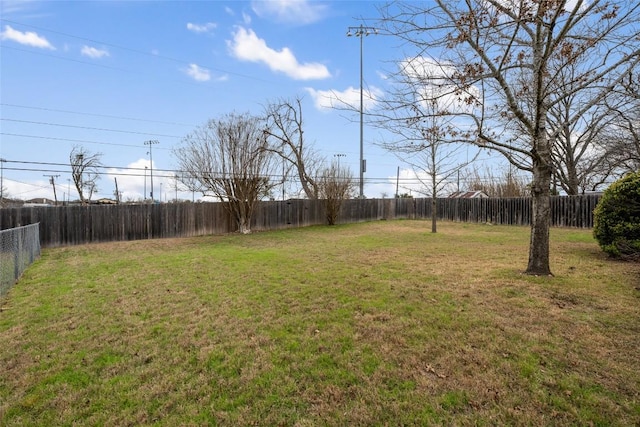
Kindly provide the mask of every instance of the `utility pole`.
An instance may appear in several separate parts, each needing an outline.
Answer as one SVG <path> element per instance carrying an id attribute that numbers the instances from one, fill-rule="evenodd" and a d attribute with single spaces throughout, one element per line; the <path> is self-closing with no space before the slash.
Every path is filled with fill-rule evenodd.
<path id="1" fill-rule="evenodd" d="M 56 207 L 58 203 L 57 201 L 57 197 L 55 185 L 55 178 L 59 177 L 61 175 L 46 175 L 42 175 L 50 178 L 49 182 L 53 186 L 54 198 Z"/>
<path id="2" fill-rule="evenodd" d="M 118 178 L 114 177 L 115 185 L 115 192 L 114 194 L 116 198 L 116 203 L 119 204 L 120 204 L 120 194 L 118 190 L 118 186 L 117 179 Z"/>
<path id="3" fill-rule="evenodd" d="M 147 197 L 145 196 L 147 195 L 146 190 L 146 182 L 147 172 L 148 166 L 145 166 L 144 169 L 144 201 L 146 202 Z"/>
<path id="4" fill-rule="evenodd" d="M 174 175 L 175 185 L 175 201 L 177 204 L 178 200 L 178 178 L 179 178 L 177 174 Z"/>
<path id="5" fill-rule="evenodd" d="M 4 197 L 3 178 L 3 164 L 7 161 L 3 158 L 0 158 L 0 206 L 2 206 L 3 201 Z"/>
<path id="6" fill-rule="evenodd" d="M 155 140 L 151 140 L 143 142 L 145 145 L 149 145 L 150 165 L 150 197 L 152 202 L 154 201 L 154 197 L 153 190 L 154 189 L 153 182 L 153 169 L 152 150 L 152 146 L 155 144 L 159 144 L 159 141 Z M 162 198 L 162 193 L 161 196 Z"/>

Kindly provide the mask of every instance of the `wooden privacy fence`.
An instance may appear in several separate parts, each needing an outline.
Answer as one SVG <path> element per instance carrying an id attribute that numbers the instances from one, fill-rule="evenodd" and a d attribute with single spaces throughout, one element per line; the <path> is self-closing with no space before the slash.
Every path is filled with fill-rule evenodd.
<path id="1" fill-rule="evenodd" d="M 6 229 L 40 222 L 40 245 L 47 247 L 99 242 L 221 234 L 235 231 L 236 226 L 221 203 L 173 203 L 169 204 L 139 204 L 6 208 L 0 209 L 0 229 Z M 529 198 L 491 199 L 441 199 L 437 200 L 438 219 L 442 220 L 513 225 L 529 225 L 531 217 L 531 202 Z M 339 224 L 387 219 L 422 219 L 431 217 L 431 199 L 353 199 L 344 201 L 338 220 Z M 326 224 L 326 214 L 323 201 L 301 200 L 259 202 L 252 221 L 252 229 L 258 231 Z M 588 228 L 593 227 L 593 211 L 599 199 L 595 194 L 586 196 L 552 197 L 551 225 Z"/>
<path id="2" fill-rule="evenodd" d="M 531 225 L 531 198 L 525 198 L 486 198 L 484 199 L 437 199 L 438 218 L 453 221 L 487 223 L 507 225 Z M 593 212 L 600 197 L 599 195 L 584 195 L 582 196 L 559 196 L 551 197 L 551 226 L 593 228 Z M 417 213 L 417 217 L 431 217 L 431 199 L 417 199 L 426 204 L 423 211 Z"/>

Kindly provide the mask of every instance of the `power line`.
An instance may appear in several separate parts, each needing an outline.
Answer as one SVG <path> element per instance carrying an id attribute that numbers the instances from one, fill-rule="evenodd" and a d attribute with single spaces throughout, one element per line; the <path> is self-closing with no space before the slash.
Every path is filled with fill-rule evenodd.
<path id="1" fill-rule="evenodd" d="M 51 162 L 43 162 L 27 160 L 14 160 L 4 159 L 4 164 L 12 163 L 17 164 L 46 166 L 67 167 L 71 166 L 67 163 Z M 144 171 L 145 167 L 116 166 L 108 165 L 101 165 L 96 168 L 103 169 L 114 169 L 130 171 Z M 496 180 L 492 177 L 470 177 L 462 177 L 459 182 L 465 182 L 465 183 L 481 181 L 491 182 Z M 391 179 L 395 182 L 397 176 L 391 176 L 387 177 L 372 177 L 368 178 L 369 182 L 379 182 Z M 169 173 L 183 173 L 186 171 L 173 169 L 162 169 L 154 168 L 154 171 L 157 171 Z M 419 178 L 415 177 L 400 177 L 399 180 L 412 181 L 419 181 Z M 512 174 L 512 177 L 524 179 L 529 177 L 529 175 L 519 174 Z M 272 174 L 268 176 L 281 177 L 283 176 L 279 174 Z M 25 170 L 27 169 L 15 168 L 11 168 L 14 170 Z M 222 175 L 222 172 L 214 172 L 212 173 Z M 159 149 L 158 145 L 155 150 Z M 10 168 L 5 167 L 8 171 Z M 36 171 L 40 170 L 34 169 Z"/>
<path id="2" fill-rule="evenodd" d="M 23 120 L 7 118 L 0 118 L 1 121 L 41 125 L 49 126 L 64 127 L 80 129 L 91 130 L 125 133 L 141 135 L 163 137 L 181 139 L 182 136 L 171 135 L 150 133 L 144 132 L 132 131 L 120 130 L 116 129 L 98 128 L 83 126 L 44 122 Z"/>
<path id="3" fill-rule="evenodd" d="M 102 176 L 114 176 L 141 177 L 145 176 L 145 169 L 143 168 L 100 166 L 96 174 Z M 70 169 L 14 167 L 5 167 L 4 171 L 33 172 L 40 172 L 64 174 L 71 174 Z M 176 175 L 184 175 L 185 171 L 181 170 L 167 169 L 154 169 L 155 176 L 161 178 L 175 179 Z M 370 177 L 365 180 L 366 184 L 372 185 L 379 184 L 393 184 L 397 179 L 393 177 Z M 6 163 L 12 163 L 31 164 L 43 166 L 62 167 L 69 167 L 69 164 L 38 162 L 16 161 L 7 160 Z M 406 177 L 402 177 L 398 179 L 402 184 L 407 185 L 411 184 L 418 185 L 424 184 L 419 178 Z M 278 174 L 271 174 L 266 176 L 276 180 L 282 179 L 284 175 Z M 223 172 L 217 172 L 209 171 L 214 175 L 224 176 Z M 467 183 L 472 182 L 471 180 L 461 180 L 461 182 Z"/>
<path id="4" fill-rule="evenodd" d="M 14 195 L 9 195 L 12 197 L 22 195 L 24 194 L 42 190 L 44 189 L 48 190 L 48 185 L 41 185 L 25 182 L 20 181 L 13 179 L 4 177 L 5 181 L 9 181 L 20 184 L 30 186 L 35 188 L 31 190 L 27 190 L 15 193 Z"/>
<path id="5" fill-rule="evenodd" d="M 9 46 L 5 44 L 0 44 L 0 48 L 13 50 L 43 56 L 86 65 L 113 70 L 129 73 L 136 74 L 145 74 L 140 72 L 126 69 L 93 62 L 84 61 L 72 58 L 65 57 L 44 52 L 31 50 L 13 46 Z"/>
<path id="6" fill-rule="evenodd" d="M 45 136 L 31 135 L 10 133 L 0 132 L 0 135 L 29 138 L 41 139 L 57 141 L 72 142 L 85 143 L 105 145 L 114 146 L 118 146 L 131 148 L 140 149 L 139 145 L 102 142 L 87 140 L 78 139 L 62 138 L 53 137 Z M 169 148 L 157 148 L 164 150 L 172 150 Z"/>
<path id="7" fill-rule="evenodd" d="M 68 163 L 45 162 L 28 161 L 20 160 L 11 160 L 5 159 L 5 164 L 10 163 L 25 165 L 48 166 L 52 168 L 22 167 L 4 167 L 5 170 L 32 172 L 65 173 L 71 173 L 70 169 L 58 169 L 64 167 L 70 167 Z M 96 167 L 100 171 L 97 171 L 97 175 L 135 176 L 144 176 L 145 168 L 139 167 L 126 167 L 101 165 Z M 160 172 L 160 177 L 167 178 L 174 178 L 176 174 L 180 174 L 184 175 L 187 171 L 172 169 L 160 169 L 154 168 L 154 172 Z M 269 174 L 269 178 L 280 179 L 284 176 L 280 174 Z M 224 172 L 208 171 L 210 174 L 224 176 Z M 370 178 L 383 180 L 387 178 Z M 409 180 L 411 178 L 401 178 L 401 181 L 405 179 Z M 132 173 L 126 173 L 130 171 Z"/>
<path id="8" fill-rule="evenodd" d="M 177 122 L 169 122 L 146 119 L 135 118 L 120 116 L 110 115 L 95 113 L 80 112 L 76 111 L 66 110 L 62 110 L 50 108 L 30 106 L 21 105 L 4 103 L 0 103 L 0 106 L 3 106 L 36 110 L 53 112 L 57 112 L 73 114 L 88 116 L 100 117 L 116 119 L 151 123 L 183 126 L 196 127 L 196 125 L 189 124 Z"/>

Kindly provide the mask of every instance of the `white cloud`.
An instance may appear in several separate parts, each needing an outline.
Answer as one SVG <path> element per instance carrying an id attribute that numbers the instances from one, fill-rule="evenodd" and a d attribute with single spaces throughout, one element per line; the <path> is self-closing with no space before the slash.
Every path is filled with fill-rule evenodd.
<path id="1" fill-rule="evenodd" d="M 118 186 L 123 201 L 139 201 L 145 199 L 149 200 L 151 196 L 151 164 L 148 159 L 142 158 L 129 164 L 124 168 L 109 168 L 106 172 L 108 176 L 107 181 L 113 184 L 114 178 L 117 178 Z M 173 178 L 154 173 L 158 165 L 153 161 L 154 174 L 153 183 L 153 194 L 155 200 L 170 201 L 176 198 L 176 182 Z M 180 190 L 181 186 L 178 186 L 178 199 L 190 199 L 194 196 L 191 194 Z M 104 190 L 105 197 L 113 198 L 114 194 Z M 105 183 L 104 187 L 105 189 L 109 186 Z"/>
<path id="2" fill-rule="evenodd" d="M 315 2 L 304 0 L 272 0 L 268 1 L 252 1 L 252 10 L 260 17 L 273 19 L 279 22 L 298 24 L 307 24 L 315 22 L 325 17 L 328 10 L 328 6 L 319 2 Z"/>
<path id="3" fill-rule="evenodd" d="M 455 69 L 449 63 L 440 63 L 426 57 L 419 56 L 417 57 L 407 58 L 400 63 L 401 72 L 413 80 L 420 81 L 429 80 L 434 85 L 441 84 L 444 79 L 455 72 Z"/>
<path id="4" fill-rule="evenodd" d="M 409 168 L 401 168 L 399 172 L 396 176 L 388 176 L 388 182 L 395 186 L 397 184 L 399 194 L 409 194 L 415 197 L 430 197 L 432 192 L 431 189 L 431 174 L 425 171 L 416 170 Z M 447 196 L 456 190 L 456 183 L 444 180 L 441 176 L 436 175 L 439 182 L 437 191 L 438 197 L 443 197 Z M 395 187 L 392 193 L 395 194 Z"/>
<path id="5" fill-rule="evenodd" d="M 96 59 L 99 59 L 103 57 L 107 57 L 111 55 L 109 53 L 107 50 L 103 49 L 99 49 L 85 45 L 84 45 L 81 50 L 81 54 L 88 57 Z"/>
<path id="6" fill-rule="evenodd" d="M 55 47 L 45 38 L 41 36 L 34 32 L 22 32 L 14 29 L 10 26 L 6 24 L 4 31 L 0 32 L 0 40 L 9 40 L 17 42 L 17 43 L 34 47 L 55 50 Z"/>
<path id="7" fill-rule="evenodd" d="M 319 110 L 334 109 L 346 109 L 359 111 L 360 107 L 360 88 L 349 87 L 343 91 L 329 90 L 316 90 L 312 88 L 306 88 L 306 90 L 311 96 L 314 102 L 315 107 Z M 365 110 L 369 109 L 376 105 L 378 101 L 383 95 L 383 91 L 376 87 L 370 87 L 363 90 L 363 102 Z"/>
<path id="8" fill-rule="evenodd" d="M 292 78 L 298 80 L 324 79 L 332 76 L 324 64 L 316 63 L 306 63 L 300 64 L 290 49 L 285 47 L 278 51 L 268 47 L 264 39 L 259 38 L 253 30 L 248 30 L 242 27 L 238 27 L 237 31 L 233 35 L 233 40 L 228 40 L 227 43 L 232 55 L 239 60 L 262 63 L 266 65 L 273 71 L 283 73 Z"/>
<path id="9" fill-rule="evenodd" d="M 517 13 L 523 13 L 523 9 L 529 12 L 537 8 L 539 2 L 534 0 L 501 0 L 498 2 L 500 6 Z M 569 12 L 573 11 L 578 4 L 578 0 L 567 0 L 565 5 L 563 6 L 563 10 Z M 587 0 L 582 2 L 578 10 L 583 11 L 587 9 L 593 1 L 591 0 Z M 488 6 L 493 10 L 497 9 L 491 5 Z"/>
<path id="10" fill-rule="evenodd" d="M 376 69 L 376 73 L 381 80 L 387 80 L 389 79 L 389 75 L 386 74 L 381 71 L 377 70 Z"/>
<path id="11" fill-rule="evenodd" d="M 3 183 L 5 194 L 4 192 L 4 197 L 26 200 L 38 198 L 46 198 L 54 200 L 54 196 L 52 187 L 48 181 L 44 180 L 35 180 L 28 183 L 25 182 L 15 181 L 5 176 Z M 63 195 L 66 200 L 66 195 L 61 193 L 66 193 L 66 184 L 63 192 L 58 193 L 59 201 L 62 201 Z M 57 180 L 55 184 L 59 184 Z"/>
<path id="12" fill-rule="evenodd" d="M 116 168 L 109 168 L 106 172 L 110 183 L 114 182 L 114 176 L 117 180 L 118 184 L 118 188 L 122 193 L 122 200 L 142 200 L 145 196 L 150 197 L 151 188 L 150 185 L 150 163 L 148 159 L 141 158 L 129 164 L 124 169 Z M 154 191 L 159 195 L 161 177 L 154 180 Z M 108 195 L 108 197 L 113 198 L 113 195 Z"/>
<path id="13" fill-rule="evenodd" d="M 38 0 L 2 0 L 2 13 L 7 17 L 11 14 L 15 14 L 29 12 L 34 9 L 37 4 Z"/>
<path id="14" fill-rule="evenodd" d="M 187 69 L 183 71 L 189 76 L 195 80 L 200 82 L 209 81 L 211 78 L 210 71 L 197 65 L 198 64 L 191 63 Z"/>
<path id="15" fill-rule="evenodd" d="M 216 28 L 217 28 L 217 24 L 215 23 L 210 22 L 203 24 L 197 24 L 188 22 L 186 26 L 188 30 L 189 30 L 196 33 L 206 33 L 210 32 Z"/>
<path id="16" fill-rule="evenodd" d="M 456 88 L 451 82 L 450 78 L 456 71 L 452 65 L 445 62 L 438 62 L 426 57 L 413 57 L 401 61 L 399 65 L 403 74 L 408 78 L 410 84 L 418 88 L 416 91 L 416 96 L 420 101 L 425 102 L 435 100 L 440 110 L 459 111 L 468 111 L 474 108 L 473 104 L 468 103 L 465 98 L 470 96 L 479 97 L 480 91 L 475 87 L 470 87 L 466 93 L 457 93 Z"/>

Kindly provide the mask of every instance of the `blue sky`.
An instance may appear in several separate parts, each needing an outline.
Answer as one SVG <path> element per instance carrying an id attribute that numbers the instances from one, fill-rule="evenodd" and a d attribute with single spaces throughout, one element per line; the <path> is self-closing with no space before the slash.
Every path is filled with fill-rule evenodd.
<path id="1" fill-rule="evenodd" d="M 358 176 L 359 142 L 359 114 L 328 108 L 326 94 L 337 93 L 344 100 L 359 101 L 360 75 L 360 39 L 345 36 L 349 26 L 374 24 L 381 3 L 354 1 L 282 1 L 165 1 L 2 1 L 0 28 L 0 158 L 4 158 L 4 188 L 15 198 L 54 197 L 47 175 L 55 175 L 59 201 L 66 197 L 70 177 L 69 154 L 77 144 L 93 153 L 100 152 L 107 172 L 100 180 L 98 197 L 113 197 L 115 176 L 124 199 L 142 199 L 145 187 L 148 195 L 150 182 L 144 178 L 144 167 L 149 165 L 148 147 L 143 141 L 157 140 L 161 143 L 153 146 L 154 193 L 162 193 L 163 200 L 175 197 L 171 178 L 177 163 L 171 153 L 185 135 L 208 120 L 234 111 L 261 114 L 263 105 L 281 98 L 303 97 L 306 137 L 329 161 L 337 155 Z M 394 195 L 396 170 L 403 163 L 374 144 L 378 131 L 365 126 L 365 194 L 368 198 Z M 385 90 L 385 75 L 402 56 L 396 40 L 381 35 L 364 37 L 364 88 L 378 94 Z M 179 198 L 192 198 L 191 194 L 179 193 Z M 71 198 L 77 198 L 73 188 Z"/>

